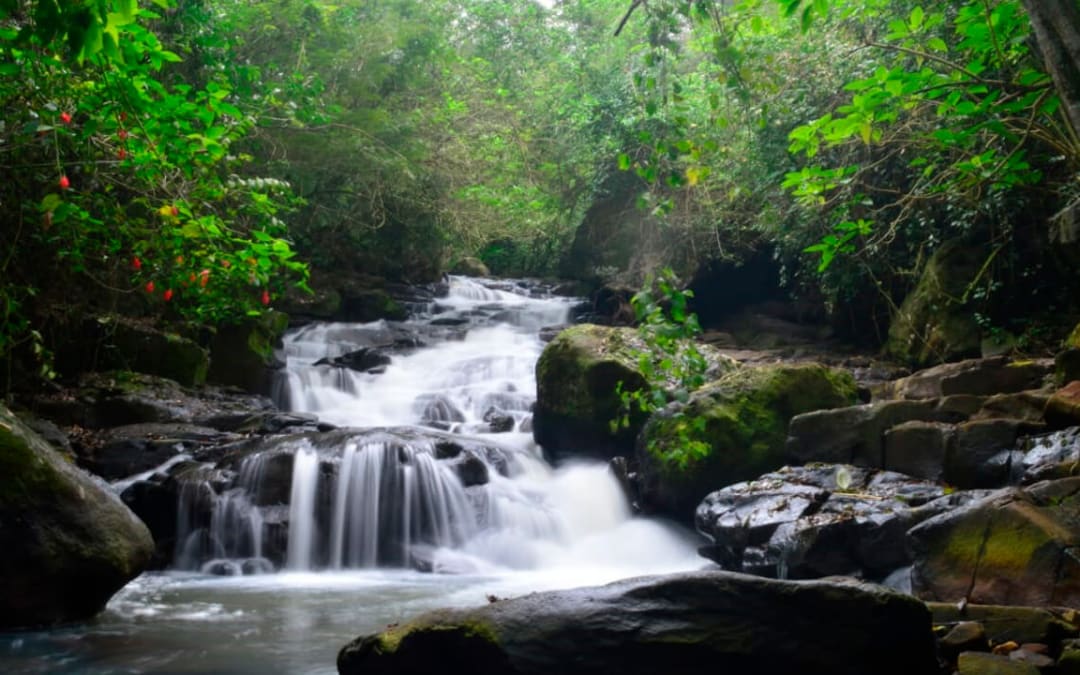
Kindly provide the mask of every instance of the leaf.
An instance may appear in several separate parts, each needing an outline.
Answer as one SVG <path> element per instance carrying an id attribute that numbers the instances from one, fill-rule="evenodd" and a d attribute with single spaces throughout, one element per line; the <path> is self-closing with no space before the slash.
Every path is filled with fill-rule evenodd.
<path id="1" fill-rule="evenodd" d="M 624 171 L 629 170 L 631 163 L 629 155 L 625 153 L 620 153 L 618 156 L 618 166 L 619 170 Z"/>

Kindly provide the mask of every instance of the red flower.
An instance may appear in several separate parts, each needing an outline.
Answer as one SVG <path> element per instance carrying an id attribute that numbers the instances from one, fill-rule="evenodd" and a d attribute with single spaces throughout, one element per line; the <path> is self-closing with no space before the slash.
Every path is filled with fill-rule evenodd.
<path id="1" fill-rule="evenodd" d="M 165 302 L 169 302 L 172 299 L 173 295 L 173 291 L 172 289 L 168 289 L 164 292 L 163 297 Z"/>
<path id="2" fill-rule="evenodd" d="M 127 117 L 127 115 L 126 111 L 120 111 L 119 115 L 119 119 L 122 121 L 126 121 Z"/>
<path id="3" fill-rule="evenodd" d="M 61 175 L 61 176 L 58 182 L 59 188 L 64 191 L 70 187 L 70 182 L 69 178 L 65 175 Z"/>
<path id="4" fill-rule="evenodd" d="M 209 269 L 204 269 L 199 273 L 200 279 L 200 286 L 204 287 L 207 285 L 210 273 Z"/>
<path id="5" fill-rule="evenodd" d="M 123 160 L 127 157 L 127 153 L 126 149 L 122 148 L 117 151 L 117 156 L 119 160 Z"/>
<path id="6" fill-rule="evenodd" d="M 129 134 L 128 133 L 126 129 L 121 128 L 118 132 L 118 138 L 122 140 L 123 140 L 127 139 Z"/>
<path id="7" fill-rule="evenodd" d="M 264 306 L 268 306 L 270 304 L 271 298 L 268 290 L 263 290 L 261 298 L 261 302 Z"/>
<path id="8" fill-rule="evenodd" d="M 222 266 L 227 269 L 232 266 L 231 265 L 231 261 L 230 261 L 226 259 L 222 261 Z"/>
<path id="9" fill-rule="evenodd" d="M 135 271 L 139 271 L 142 267 L 142 263 L 139 257 L 135 256 L 132 260 L 132 267 Z"/>
<path id="10" fill-rule="evenodd" d="M 70 124 L 72 121 L 72 117 L 69 113 L 65 111 L 60 114 L 60 120 L 65 124 Z"/>
<path id="11" fill-rule="evenodd" d="M 174 204 L 171 208 L 171 214 L 174 218 L 179 216 L 179 211 L 178 209 Z"/>
<path id="12" fill-rule="evenodd" d="M 145 286 L 145 289 L 148 294 L 152 294 L 153 293 L 155 289 L 155 285 L 153 281 L 148 281 Z"/>

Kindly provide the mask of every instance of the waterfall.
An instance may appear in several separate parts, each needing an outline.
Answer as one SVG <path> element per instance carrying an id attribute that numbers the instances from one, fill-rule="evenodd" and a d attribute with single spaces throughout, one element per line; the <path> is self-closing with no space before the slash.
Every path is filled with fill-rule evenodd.
<path id="1" fill-rule="evenodd" d="M 412 567 L 424 570 L 464 572 L 506 569 L 544 569 L 621 555 L 641 559 L 641 551 L 621 553 L 631 542 L 622 527 L 632 521 L 626 499 L 612 473 L 602 464 L 552 470 L 528 432 L 535 389 L 534 366 L 544 345 L 537 335 L 541 327 L 566 322 L 571 302 L 513 282 L 488 283 L 452 276 L 448 293 L 405 322 L 315 323 L 291 331 L 285 338 L 286 368 L 274 391 L 279 404 L 343 427 L 339 430 L 257 440 L 218 463 L 187 471 L 181 481 L 175 566 L 230 575 L 278 568 L 301 570 Z M 377 354 L 378 367 L 353 371 L 358 358 Z M 650 533 L 660 543 L 667 535 Z"/>

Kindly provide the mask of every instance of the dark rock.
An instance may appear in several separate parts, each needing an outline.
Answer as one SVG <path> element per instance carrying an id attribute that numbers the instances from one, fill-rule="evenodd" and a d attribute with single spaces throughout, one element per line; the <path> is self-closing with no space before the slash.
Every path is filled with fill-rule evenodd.
<path id="1" fill-rule="evenodd" d="M 101 611 L 112 594 L 145 569 L 155 547 L 146 526 L 105 486 L 71 465 L 5 407 L 0 406 L 0 547 L 5 553 L 0 559 L 0 628 L 6 629 L 44 625 L 86 619 Z"/>
<path id="2" fill-rule="evenodd" d="M 442 422 L 451 423 L 460 423 L 465 421 L 465 415 L 448 397 L 442 394 L 423 394 L 414 401 L 413 408 L 419 415 L 422 423 Z"/>
<path id="3" fill-rule="evenodd" d="M 955 659 L 963 651 L 989 651 L 989 643 L 984 625 L 976 621 L 959 621 L 939 640 L 939 647 L 944 657 L 951 661 Z"/>
<path id="4" fill-rule="evenodd" d="M 347 368 L 360 372 L 369 372 L 373 373 L 377 370 L 390 364 L 392 360 L 390 356 L 374 348 L 364 347 L 337 357 L 320 359 L 313 365 L 329 365 Z"/>
<path id="5" fill-rule="evenodd" d="M 1047 402 L 1045 410 L 1045 418 L 1048 424 L 1057 428 L 1072 426 L 1080 424 L 1080 379 L 1067 384 L 1052 395 Z"/>
<path id="6" fill-rule="evenodd" d="M 1018 481 L 1029 484 L 1042 480 L 1070 477 L 1077 474 L 1080 469 L 1080 427 L 1073 427 L 1068 429 L 1026 439 L 1018 446 L 1024 453 L 1019 467 L 1022 472 Z"/>
<path id="7" fill-rule="evenodd" d="M 787 467 L 754 480 L 730 486 L 708 495 L 696 511 L 696 526 L 712 543 L 700 552 L 727 569 L 769 576 L 812 578 L 837 574 L 857 574 L 878 579 L 910 562 L 905 545 L 905 533 L 912 525 L 943 511 L 945 504 L 929 505 L 944 494 L 938 485 L 889 472 L 879 472 L 848 466 L 814 465 L 803 467 Z"/>
<path id="8" fill-rule="evenodd" d="M 906 675 L 937 672 L 928 611 L 915 600 L 877 587 L 847 581 L 782 582 L 723 572 L 700 572 L 670 576 L 634 578 L 601 587 L 542 593 L 491 603 L 477 609 L 436 611 L 380 634 L 359 638 L 343 648 L 338 657 L 338 673 L 392 673 L 403 675 L 436 672 L 447 663 L 468 664 L 469 671 L 482 675 L 513 673 L 523 675 L 616 673 L 634 675 L 715 673 L 721 663 L 725 672 L 755 675 L 789 672 L 810 675 Z"/>
<path id="9" fill-rule="evenodd" d="M 1070 347 L 1057 354 L 1055 358 L 1055 380 L 1057 384 L 1062 385 L 1076 380 L 1080 380 L 1080 348 L 1074 347 Z"/>
<path id="10" fill-rule="evenodd" d="M 965 599 L 973 603 L 1051 606 L 1076 606 L 1080 601 L 1080 562 L 1072 554 L 1080 540 L 1080 477 L 1040 483 L 1025 489 L 1004 489 L 952 511 L 927 520 L 911 529 L 908 538 L 914 559 L 913 588 L 918 597 L 930 600 L 957 601 Z"/>
<path id="11" fill-rule="evenodd" d="M 716 487 L 751 478 L 779 468 L 786 463 L 785 446 L 789 422 L 794 416 L 810 411 L 849 405 L 855 400 L 855 383 L 847 372 L 827 368 L 818 364 L 777 364 L 736 369 L 692 394 L 687 405 L 673 404 L 653 416 L 640 434 L 635 452 L 643 506 L 685 521 L 702 498 Z M 701 452 L 681 463 L 678 459 L 692 442 L 698 444 Z"/>
<path id="12" fill-rule="evenodd" d="M 1039 652 L 1021 645 L 1021 648 L 1014 651 L 1009 654 L 1009 660 L 1029 664 L 1036 667 L 1041 672 L 1055 665 L 1055 661 L 1043 652 Z M 1047 645 L 1038 645 L 1045 650 Z"/>
<path id="13" fill-rule="evenodd" d="M 433 326 L 444 326 L 457 327 L 466 325 L 470 323 L 470 319 L 467 317 L 440 317 L 431 320 L 429 323 Z"/>
<path id="14" fill-rule="evenodd" d="M 964 652 L 959 655 L 957 667 L 957 675 L 1039 675 L 1040 671 L 1033 665 L 1012 660 L 1007 656 L 977 652 Z"/>
<path id="15" fill-rule="evenodd" d="M 1016 606 L 1004 606 L 967 604 L 962 607 L 955 603 L 928 602 L 927 606 L 932 613 L 934 625 L 955 626 L 962 622 L 976 622 L 984 628 L 987 639 L 994 645 L 1011 641 L 1019 644 L 1033 642 L 1056 644 L 1066 638 L 1075 637 L 1080 630 L 1075 610 Z"/>
<path id="16" fill-rule="evenodd" d="M 943 477 L 946 458 L 955 436 L 955 431 L 952 425 L 936 422 L 910 421 L 897 425 L 884 433 L 884 469 L 921 478 L 938 481 Z"/>
<path id="17" fill-rule="evenodd" d="M 973 421 L 998 418 L 1015 419 L 1025 423 L 1032 429 L 1042 426 L 1044 419 L 1044 414 L 1050 395 L 1046 390 L 1032 390 L 1015 393 L 994 395 L 986 399 L 978 411 L 974 412 L 971 417 Z"/>
<path id="18" fill-rule="evenodd" d="M 175 455 L 200 448 L 239 440 L 238 436 L 206 427 L 184 424 L 145 423 L 111 428 L 96 437 L 97 445 L 90 447 L 80 447 L 79 457 L 81 466 L 110 481 L 115 480 L 153 469 Z"/>
<path id="19" fill-rule="evenodd" d="M 513 416 L 495 407 L 492 407 L 487 409 L 483 416 L 483 421 L 489 424 L 491 432 L 496 433 L 500 433 L 512 431 L 515 425 L 515 420 Z"/>
<path id="20" fill-rule="evenodd" d="M 469 452 L 458 459 L 451 464 L 465 488 L 479 485 L 483 485 L 489 482 L 490 478 L 487 464 L 482 459 L 472 452 Z"/>
<path id="21" fill-rule="evenodd" d="M 284 362 L 277 357 L 277 352 L 282 346 L 282 337 L 288 326 L 288 316 L 280 312 L 268 311 L 257 317 L 248 318 L 236 323 L 224 323 L 217 326 L 210 341 L 210 367 L 206 380 L 219 384 L 235 386 L 252 393 L 267 394 L 271 392 L 275 371 L 284 367 Z"/>
<path id="22" fill-rule="evenodd" d="M 472 257 L 465 257 L 460 259 L 452 266 L 450 270 L 452 274 L 463 275 L 471 277 L 488 277 L 491 273 L 487 266 L 479 259 Z"/>
<path id="23" fill-rule="evenodd" d="M 1026 427 L 1021 421 L 1006 419 L 992 419 L 964 423 L 956 426 L 955 437 L 949 448 L 944 467 L 943 477 L 945 481 L 959 488 L 991 488 L 1006 485 L 1012 472 L 1010 451 L 1014 448 L 1021 433 Z"/>

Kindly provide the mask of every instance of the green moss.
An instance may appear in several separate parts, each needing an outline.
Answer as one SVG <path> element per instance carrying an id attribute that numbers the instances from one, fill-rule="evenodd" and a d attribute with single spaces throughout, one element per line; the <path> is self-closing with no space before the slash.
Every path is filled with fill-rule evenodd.
<path id="1" fill-rule="evenodd" d="M 816 410 L 846 406 L 856 402 L 856 384 L 849 373 L 831 370 L 817 364 L 770 366 L 735 370 L 696 393 L 680 412 L 659 417 L 646 428 L 646 447 L 670 479 L 703 471 L 710 474 L 732 472 L 742 477 L 750 477 L 779 467 L 790 419 L 795 415 Z M 690 444 L 698 444 L 707 450 L 688 462 L 682 450 Z"/>
<path id="2" fill-rule="evenodd" d="M 1040 549 L 1047 546 L 1056 546 L 1052 536 L 1029 523 L 1018 521 L 1016 516 L 1007 511 L 1001 511 L 987 529 L 985 520 L 966 520 L 958 527 L 949 532 L 943 553 L 947 565 L 962 569 L 989 569 L 998 573 L 1011 569 L 1018 573 L 1024 571 Z"/>
<path id="3" fill-rule="evenodd" d="M 397 651 L 405 639 L 427 633 L 450 632 L 455 633 L 466 639 L 479 639 L 495 645 L 499 644 L 498 634 L 491 623 L 471 617 L 451 620 L 425 618 L 400 626 L 396 626 L 379 634 L 377 638 L 376 651 L 382 654 L 391 654 Z"/>

